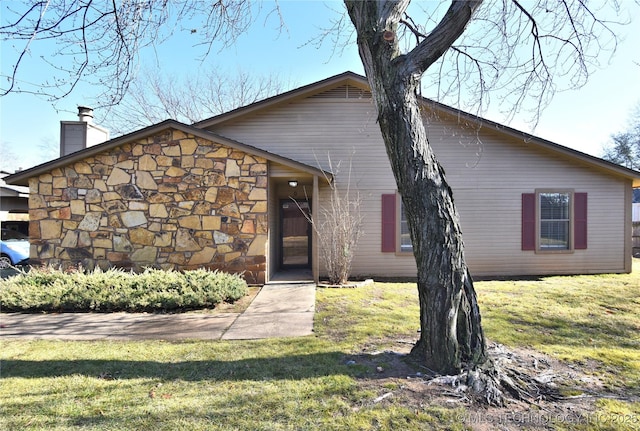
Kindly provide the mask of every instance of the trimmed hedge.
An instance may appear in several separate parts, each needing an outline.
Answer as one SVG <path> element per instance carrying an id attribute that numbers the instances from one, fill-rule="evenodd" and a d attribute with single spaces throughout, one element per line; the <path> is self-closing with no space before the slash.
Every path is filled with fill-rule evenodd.
<path id="1" fill-rule="evenodd" d="M 115 312 L 119 311 L 134 312 L 165 312 L 212 308 L 222 302 L 233 302 L 247 294 L 247 284 L 241 276 L 217 271 L 209 271 L 202 269 L 183 272 L 148 269 L 141 273 L 134 273 L 116 269 L 103 270 L 97 269 L 88 273 L 81 271 L 65 272 L 48 268 L 33 268 L 28 272 L 24 272 L 4 280 L 0 280 L 0 310 L 6 312 Z"/>

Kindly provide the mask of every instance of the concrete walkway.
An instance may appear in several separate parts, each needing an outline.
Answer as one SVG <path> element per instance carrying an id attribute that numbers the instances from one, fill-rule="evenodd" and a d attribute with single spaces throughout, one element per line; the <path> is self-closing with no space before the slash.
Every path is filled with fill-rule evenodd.
<path id="1" fill-rule="evenodd" d="M 0 313 L 0 340 L 9 339 L 109 340 L 175 340 L 196 339 L 211 340 L 256 339 L 278 337 L 294 337 L 312 334 L 315 305 L 315 285 L 311 283 L 266 284 L 243 313 L 219 313 L 191 312 L 180 314 L 116 313 L 77 313 L 43 314 Z"/>

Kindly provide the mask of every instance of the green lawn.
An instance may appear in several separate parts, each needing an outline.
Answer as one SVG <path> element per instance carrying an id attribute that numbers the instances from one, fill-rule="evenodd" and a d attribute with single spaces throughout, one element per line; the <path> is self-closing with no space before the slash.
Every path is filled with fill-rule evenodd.
<path id="1" fill-rule="evenodd" d="M 470 429 L 469 414 L 477 407 L 437 402 L 423 392 L 418 399 L 414 389 L 428 386 L 406 376 L 418 371 L 399 366 L 396 355 L 382 353 L 386 350 L 407 350 L 417 337 L 418 315 L 415 286 L 409 283 L 378 283 L 358 289 L 318 289 L 315 335 L 301 338 L 250 341 L 128 342 L 0 341 L 0 430 L 237 430 L 370 430 Z M 613 396 L 596 400 L 591 422 L 557 423 L 556 429 L 585 430 L 631 430 L 640 428 L 640 304 L 640 267 L 630 275 L 549 277 L 534 281 L 496 281 L 476 283 L 485 330 L 490 340 L 512 347 L 534 349 L 559 359 L 604 382 L 602 390 Z M 571 394 L 581 394 L 580 387 L 571 387 Z M 377 398 L 388 393 L 394 394 L 382 400 Z"/>

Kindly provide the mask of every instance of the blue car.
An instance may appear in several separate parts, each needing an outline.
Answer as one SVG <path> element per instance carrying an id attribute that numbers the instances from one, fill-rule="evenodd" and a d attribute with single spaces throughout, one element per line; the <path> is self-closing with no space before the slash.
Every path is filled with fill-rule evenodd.
<path id="1" fill-rule="evenodd" d="M 12 266 L 23 265 L 27 263 L 29 258 L 30 244 L 27 236 L 18 231 L 7 229 L 1 229 L 0 246 L 0 270 Z"/>

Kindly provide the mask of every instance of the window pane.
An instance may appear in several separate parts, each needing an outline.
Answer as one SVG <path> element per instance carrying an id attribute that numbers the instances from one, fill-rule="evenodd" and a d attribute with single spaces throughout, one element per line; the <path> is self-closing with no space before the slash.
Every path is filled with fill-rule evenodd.
<path id="1" fill-rule="evenodd" d="M 541 220 L 552 219 L 569 219 L 569 195 L 566 193 L 540 193 L 540 202 Z"/>
<path id="2" fill-rule="evenodd" d="M 569 249 L 570 213 L 570 197 L 569 193 L 540 193 L 540 249 Z"/>
<path id="3" fill-rule="evenodd" d="M 569 249 L 568 235 L 569 231 L 569 221 L 541 221 L 541 225 L 540 248 L 545 249 Z"/>
<path id="4" fill-rule="evenodd" d="M 400 203 L 400 252 L 412 252 L 413 250 L 412 244 L 411 240 L 407 221 L 403 205 L 401 200 Z"/>

